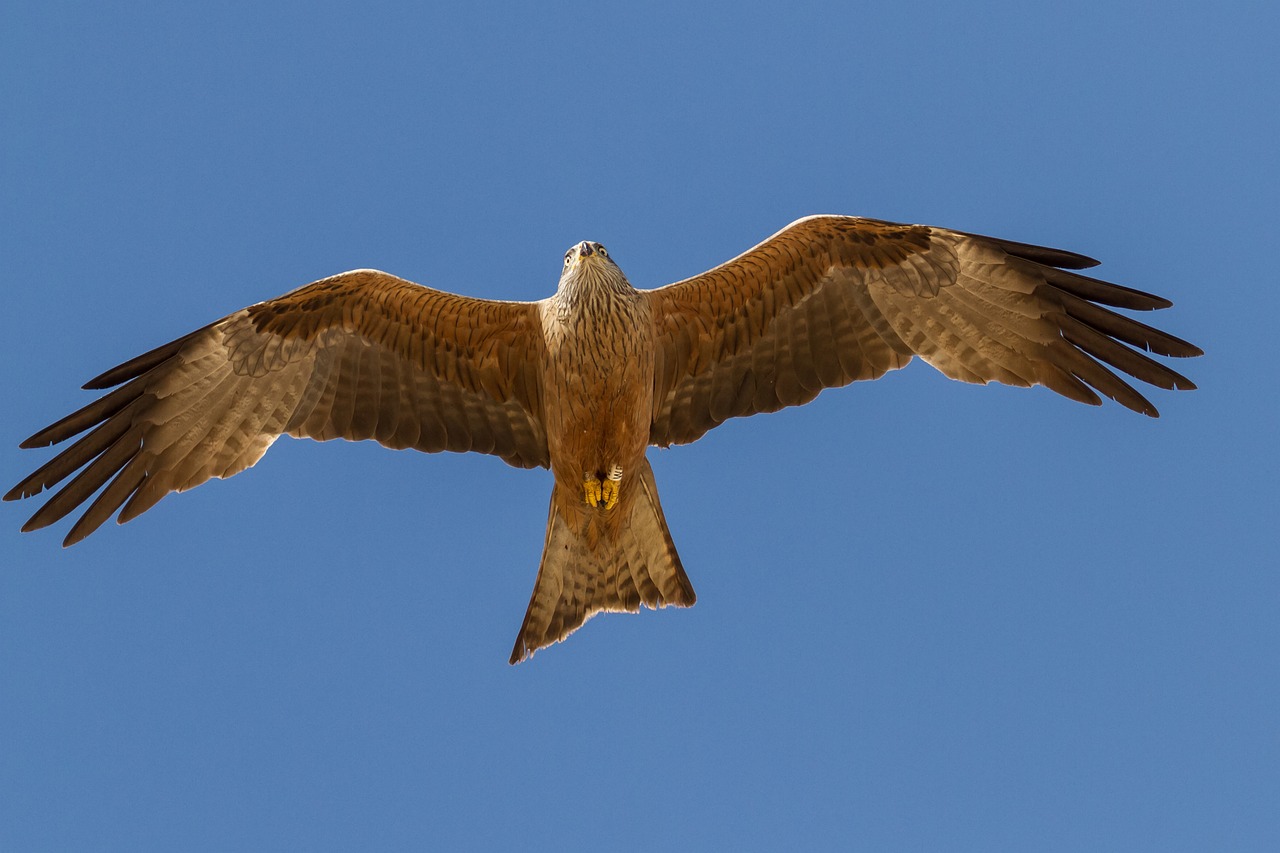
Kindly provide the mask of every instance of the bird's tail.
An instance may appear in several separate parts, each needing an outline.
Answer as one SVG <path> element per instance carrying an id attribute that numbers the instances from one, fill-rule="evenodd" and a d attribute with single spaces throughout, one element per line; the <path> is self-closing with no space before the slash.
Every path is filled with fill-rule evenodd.
<path id="1" fill-rule="evenodd" d="M 638 612 L 642 603 L 651 608 L 694 605 L 696 597 L 674 547 L 658 498 L 652 470 L 646 458 L 630 483 L 624 482 L 618 504 L 610 511 L 592 508 L 583 501 L 582 492 L 557 482 L 553 490 L 544 549 L 535 587 L 510 660 L 513 665 L 527 658 L 539 649 L 564 639 L 593 615 L 602 611 Z"/>

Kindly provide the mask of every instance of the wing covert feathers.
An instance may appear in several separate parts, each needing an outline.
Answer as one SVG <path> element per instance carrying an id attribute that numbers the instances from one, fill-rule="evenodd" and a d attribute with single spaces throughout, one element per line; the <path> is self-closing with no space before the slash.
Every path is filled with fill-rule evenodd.
<path id="1" fill-rule="evenodd" d="M 253 465 L 281 434 L 319 439 L 373 439 L 392 448 L 489 452 L 520 468 L 549 465 L 547 442 L 542 425 L 536 373 L 540 341 L 534 304 L 481 301 L 439 292 L 377 271 L 360 270 L 319 281 L 279 298 L 250 307 L 105 372 L 85 386 L 96 390 L 126 383 L 29 438 L 22 447 L 46 446 L 86 433 L 5 495 L 6 500 L 30 497 L 80 471 L 32 517 L 23 530 L 42 528 L 59 520 L 103 489 L 65 539 L 68 546 L 87 535 L 118 510 L 121 524 L 145 511 L 168 493 L 188 489 L 214 477 L 229 477 Z"/>
<path id="2" fill-rule="evenodd" d="M 1094 259 L 1064 251 L 918 225 L 903 225 L 853 217 L 819 216 L 802 219 L 742 255 L 703 274 L 648 293 L 659 334 L 652 443 L 661 446 L 691 442 L 724 420 L 809 402 L 823 389 L 881 376 L 918 356 L 951 378 L 974 383 L 998 382 L 1018 386 L 1043 385 L 1072 399 L 1097 405 L 1101 394 L 1145 415 L 1158 416 L 1155 407 L 1106 364 L 1140 381 L 1168 389 L 1194 389 L 1191 381 L 1143 353 L 1184 358 L 1202 354 L 1194 345 L 1108 309 L 1153 310 L 1170 306 L 1169 300 L 1069 271 L 1096 265 Z"/>

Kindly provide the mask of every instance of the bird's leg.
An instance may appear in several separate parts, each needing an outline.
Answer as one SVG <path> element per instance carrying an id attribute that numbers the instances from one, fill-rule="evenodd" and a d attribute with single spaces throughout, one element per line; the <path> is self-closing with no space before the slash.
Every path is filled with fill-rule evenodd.
<path id="1" fill-rule="evenodd" d="M 584 478 L 584 502 L 590 506 L 595 507 L 601 503 L 602 499 L 602 481 L 592 473 L 587 473 Z"/>
<path id="2" fill-rule="evenodd" d="M 623 471 L 620 465 L 614 464 L 610 469 L 606 478 L 602 480 L 593 473 L 586 474 L 583 481 L 584 489 L 584 501 L 589 505 L 595 507 L 601 507 L 607 510 L 611 509 L 617 504 L 620 490 L 620 483 Z"/>
<path id="3" fill-rule="evenodd" d="M 604 501 L 604 507 L 606 510 L 611 509 L 617 504 L 620 490 L 620 483 L 623 471 L 620 465 L 615 464 L 611 466 L 607 479 L 602 484 L 602 497 Z"/>

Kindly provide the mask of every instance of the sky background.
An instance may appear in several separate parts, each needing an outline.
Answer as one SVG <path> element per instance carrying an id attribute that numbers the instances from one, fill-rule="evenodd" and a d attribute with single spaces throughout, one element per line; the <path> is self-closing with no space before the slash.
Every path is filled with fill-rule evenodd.
<path id="1" fill-rule="evenodd" d="M 1171 298 L 1175 308 L 1143 319 L 1202 345 L 1207 357 L 1174 364 L 1201 385 L 1195 393 L 1150 392 L 1161 420 L 1034 391 L 953 384 L 922 364 L 775 415 L 730 422 L 692 446 L 650 453 L 671 529 L 700 601 L 694 609 L 603 616 L 518 668 L 505 663 L 536 576 L 551 478 L 486 457 L 397 453 L 369 444 L 280 441 L 254 470 L 166 500 L 140 519 L 61 550 L 67 527 L 19 535 L 37 501 L 0 506 L 0 850 L 463 849 L 1280 850 L 1280 556 L 1275 348 L 1279 13 L 1274 3 L 863 3 L 301 4 L 297 3 L 8 3 L 0 17 L 0 249 L 6 306 L 0 314 L 0 485 L 7 489 L 50 456 L 16 448 L 24 437 L 93 398 L 77 386 L 106 368 L 239 308 L 342 270 L 370 266 L 465 295 L 534 300 L 554 290 L 563 251 L 580 239 L 603 241 L 637 286 L 652 287 L 711 268 L 807 213 L 843 213 L 940 225 L 1074 250 L 1102 259 L 1099 276 Z"/>

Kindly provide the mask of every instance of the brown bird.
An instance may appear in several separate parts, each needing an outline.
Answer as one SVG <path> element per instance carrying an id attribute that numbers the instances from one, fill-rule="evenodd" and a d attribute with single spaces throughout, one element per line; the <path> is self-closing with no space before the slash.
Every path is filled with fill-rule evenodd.
<path id="1" fill-rule="evenodd" d="M 799 220 L 740 256 L 700 275 L 654 290 L 636 290 L 600 243 L 582 242 L 567 251 L 557 293 L 537 303 L 489 301 L 440 292 L 372 269 L 342 273 L 241 311 L 109 370 L 83 386 L 88 389 L 119 388 L 25 440 L 23 448 L 46 446 L 88 432 L 5 495 L 6 500 L 30 497 L 80 472 L 29 519 L 23 531 L 45 528 L 102 490 L 67 534 L 64 546 L 80 541 L 118 510 L 123 524 L 168 495 L 253 466 L 279 436 L 376 441 L 391 448 L 488 452 L 517 467 L 551 467 L 554 482 L 543 554 L 531 599 L 510 660 L 514 663 L 567 636 L 596 612 L 693 605 L 695 594 L 677 555 L 661 508 L 645 448 L 692 442 L 724 420 L 806 403 L 824 389 L 879 377 L 918 356 L 954 380 L 1045 387 L 1085 404 L 1100 405 L 1099 393 L 1152 418 L 1157 409 L 1100 361 L 1162 389 L 1193 389 L 1193 383 L 1140 351 L 1178 357 L 1201 355 L 1198 347 L 1100 306 L 1146 311 L 1170 306 L 1166 299 L 1069 272 L 1098 263 L 1079 254 L 937 228 L 842 216 L 814 216 Z"/>

